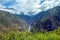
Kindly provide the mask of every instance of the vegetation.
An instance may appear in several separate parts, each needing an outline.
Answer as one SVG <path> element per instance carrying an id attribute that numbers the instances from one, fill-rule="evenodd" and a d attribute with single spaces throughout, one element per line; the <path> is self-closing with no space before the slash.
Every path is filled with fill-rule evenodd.
<path id="1" fill-rule="evenodd" d="M 56 16 L 53 17 L 53 16 L 50 17 L 49 15 L 48 20 L 47 21 L 45 20 L 40 24 L 40 22 L 41 20 L 40 20 L 40 15 L 38 16 L 39 18 L 37 18 L 37 21 L 35 20 L 37 16 L 35 18 L 34 20 L 32 19 L 31 22 L 35 20 L 35 22 L 32 23 L 32 26 L 36 27 L 36 29 L 30 30 L 34 32 L 28 32 L 26 31 L 28 29 L 28 25 L 26 24 L 26 22 L 21 19 L 20 16 L 15 15 L 8 12 L 5 12 L 5 11 L 0 11 L 0 40 L 60 40 L 60 27 L 57 29 L 58 26 L 60 26 L 60 21 L 59 20 L 60 20 L 60 17 L 59 16 L 60 13 L 57 14 L 57 15 L 55 14 Z M 47 11 L 47 15 L 48 13 L 53 13 L 54 8 L 51 12 L 49 12 Z M 47 29 L 49 29 L 48 31 L 50 32 L 47 32 Z M 46 30 L 42 29 L 45 28 Z M 41 19 L 44 19 L 45 17 Z M 54 30 L 54 31 L 51 31 L 51 30 Z M 37 32 L 37 31 L 40 31 L 40 32 Z M 55 11 L 54 13 L 56 13 Z M 36 25 L 34 23 L 36 23 Z M 54 24 L 52 25 L 52 24 Z M 42 28 L 40 29 L 40 28 Z M 55 28 L 53 29 L 53 28 Z M 59 9 L 59 8 L 58 8 Z M 58 10 L 59 11 L 59 10 Z M 43 15 L 42 15 L 43 16 Z M 50 28 L 50 29 L 49 28 Z M 55 30 L 54 29 L 55 29 Z"/>
<path id="2" fill-rule="evenodd" d="M 43 32 L 36 32 L 32 33 L 32 32 L 21 31 L 21 32 L 17 30 L 15 31 L 14 32 L 15 28 L 14 30 L 9 29 L 6 31 L 0 31 L 0 40 L 60 40 L 60 28 L 58 28 L 58 29 L 53 31 L 47 32 L 41 33 Z"/>

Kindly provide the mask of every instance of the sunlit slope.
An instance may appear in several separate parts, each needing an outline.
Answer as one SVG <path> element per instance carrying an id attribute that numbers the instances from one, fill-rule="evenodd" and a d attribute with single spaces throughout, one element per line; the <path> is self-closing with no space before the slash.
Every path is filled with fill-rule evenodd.
<path id="1" fill-rule="evenodd" d="M 4 11 L 1 11 L 0 9 L 0 27 L 6 27 L 6 28 L 10 27 L 14 27 L 15 28 L 16 27 L 21 30 L 23 30 L 27 29 L 27 24 L 19 17 L 14 14 Z"/>

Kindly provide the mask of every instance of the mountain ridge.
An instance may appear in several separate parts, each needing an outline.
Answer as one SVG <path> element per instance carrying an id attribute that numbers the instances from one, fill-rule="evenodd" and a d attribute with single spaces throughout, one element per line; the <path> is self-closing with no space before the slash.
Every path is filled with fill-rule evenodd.
<path id="1" fill-rule="evenodd" d="M 30 25 L 33 26 L 33 29 L 36 29 L 38 32 L 40 29 L 47 30 L 47 31 L 51 31 L 51 30 L 57 29 L 59 27 L 58 25 L 60 25 L 59 21 L 60 22 L 60 14 L 59 14 L 60 12 L 59 11 L 60 11 L 60 6 L 55 7 L 56 8 L 51 9 L 44 12 L 42 12 L 43 15 L 41 15 L 41 12 L 38 14 L 38 16 L 36 15 L 35 18 L 32 19 L 32 21 L 31 21 L 32 23 Z M 53 25 L 53 24 L 55 24 Z M 46 14 L 45 13 L 46 13 Z M 41 16 L 40 15 L 41 15 Z M 50 26 L 49 26 L 50 25 Z"/>
<path id="2" fill-rule="evenodd" d="M 16 27 L 20 30 L 27 30 L 28 25 L 27 24 L 24 20 L 23 22 L 23 19 L 22 19 L 14 14 L 13 14 L 9 12 L 0 10 L 0 28 L 2 24 L 4 28 L 5 26 L 6 28 L 10 27 L 14 27 L 15 28 Z"/>

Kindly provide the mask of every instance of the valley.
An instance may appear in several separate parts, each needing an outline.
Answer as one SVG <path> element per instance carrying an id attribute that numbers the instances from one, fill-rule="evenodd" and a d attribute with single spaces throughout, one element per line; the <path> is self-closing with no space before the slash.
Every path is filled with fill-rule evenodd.
<path id="1" fill-rule="evenodd" d="M 40 12 L 36 15 L 32 16 L 25 15 L 21 15 L 13 14 L 9 12 L 0 10 L 0 40 L 60 40 L 60 7 L 58 6 L 59 7 L 54 7 L 54 8 L 49 10 Z"/>

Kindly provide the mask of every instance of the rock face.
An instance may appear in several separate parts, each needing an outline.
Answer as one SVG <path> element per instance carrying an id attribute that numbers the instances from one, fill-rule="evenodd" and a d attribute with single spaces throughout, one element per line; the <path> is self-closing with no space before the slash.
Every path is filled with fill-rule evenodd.
<path id="1" fill-rule="evenodd" d="M 48 10 L 44 12 L 42 12 L 35 16 L 34 20 L 35 19 L 34 21 L 32 18 L 33 23 L 32 21 L 31 26 L 33 26 L 33 30 L 34 29 L 38 31 L 44 30 L 49 31 L 51 31 L 58 28 L 60 25 L 60 7 L 55 7 L 55 8 Z"/>
<path id="2" fill-rule="evenodd" d="M 2 26 L 6 28 L 10 27 L 14 27 L 15 29 L 15 27 L 19 29 L 20 30 L 27 30 L 28 26 L 26 23 L 27 22 L 24 22 L 21 18 L 14 14 L 4 11 L 1 11 L 0 9 L 0 29 Z"/>

